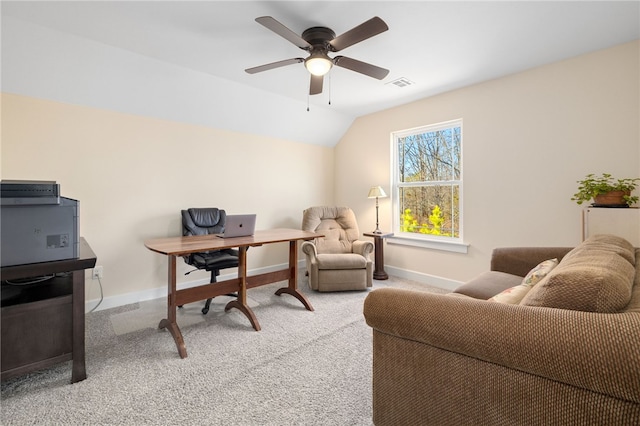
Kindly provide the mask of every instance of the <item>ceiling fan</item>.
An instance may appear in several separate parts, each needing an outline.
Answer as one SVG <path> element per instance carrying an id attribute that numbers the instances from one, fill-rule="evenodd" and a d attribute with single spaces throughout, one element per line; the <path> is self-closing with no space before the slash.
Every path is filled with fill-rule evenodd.
<path id="1" fill-rule="evenodd" d="M 254 20 L 310 54 L 307 58 L 292 58 L 246 69 L 246 73 L 253 74 L 293 64 L 304 62 L 305 66 L 311 75 L 309 95 L 314 95 L 322 93 L 324 75 L 335 65 L 381 80 L 387 76 L 389 70 L 364 62 L 344 56 L 329 57 L 328 52 L 337 52 L 376 35 L 388 30 L 387 24 L 380 17 L 375 17 L 336 37 L 335 32 L 329 28 L 320 26 L 306 29 L 301 36 L 298 35 L 271 16 L 262 16 Z"/>

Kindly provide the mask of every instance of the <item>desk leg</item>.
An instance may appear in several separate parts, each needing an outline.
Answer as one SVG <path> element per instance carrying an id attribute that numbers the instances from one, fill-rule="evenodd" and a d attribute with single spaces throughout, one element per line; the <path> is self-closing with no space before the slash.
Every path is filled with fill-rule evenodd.
<path id="1" fill-rule="evenodd" d="M 72 377 L 71 382 L 74 383 L 86 379 L 85 348 L 85 289 L 84 270 L 79 270 L 72 273 L 73 290 L 72 299 Z"/>
<path id="2" fill-rule="evenodd" d="M 240 280 L 240 287 L 237 299 L 230 302 L 225 306 L 225 311 L 228 311 L 233 308 L 237 308 L 247 317 L 256 331 L 260 331 L 261 329 L 260 325 L 255 315 L 248 305 L 246 299 L 247 288 L 246 283 L 247 285 L 246 255 L 247 247 L 239 247 L 238 270 L 238 277 Z"/>
<path id="3" fill-rule="evenodd" d="M 274 293 L 279 296 L 283 293 L 289 294 L 297 298 L 305 307 L 308 311 L 315 311 L 308 300 L 297 288 L 297 241 L 290 241 L 289 254 L 289 268 L 290 274 L 288 282 L 288 287 L 280 288 Z"/>
<path id="4" fill-rule="evenodd" d="M 176 311 L 177 307 L 176 302 L 176 293 L 177 289 L 176 278 L 176 255 L 168 255 L 168 309 L 167 318 L 160 321 L 159 325 L 159 329 L 167 328 L 170 333 L 173 337 L 177 347 L 179 354 L 181 358 L 187 358 L 187 353 L 186 348 L 182 334 L 177 324 L 176 315 Z"/>

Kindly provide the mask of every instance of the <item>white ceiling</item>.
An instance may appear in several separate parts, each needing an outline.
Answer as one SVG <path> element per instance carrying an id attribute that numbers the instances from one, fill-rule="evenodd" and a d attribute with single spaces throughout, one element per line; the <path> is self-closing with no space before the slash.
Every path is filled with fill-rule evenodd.
<path id="1" fill-rule="evenodd" d="M 328 26 L 339 35 L 374 16 L 380 16 L 389 26 L 388 31 L 343 50 L 339 54 L 390 69 L 389 75 L 381 81 L 337 67 L 330 72 L 330 82 L 325 79 L 324 94 L 309 97 L 310 104 L 330 108 L 341 114 L 355 117 L 454 89 L 640 38 L 640 1 L 616 2 L 543 2 L 501 1 L 497 2 L 415 1 L 224 1 L 56 2 L 2 2 L 2 14 L 127 50 L 146 56 L 287 97 L 296 102 L 307 102 L 309 76 L 302 63 L 251 75 L 243 69 L 284 59 L 306 56 L 305 52 L 254 21 L 256 17 L 268 15 L 273 17 L 298 34 L 311 26 Z M 401 89 L 388 82 L 405 77 L 416 84 Z"/>

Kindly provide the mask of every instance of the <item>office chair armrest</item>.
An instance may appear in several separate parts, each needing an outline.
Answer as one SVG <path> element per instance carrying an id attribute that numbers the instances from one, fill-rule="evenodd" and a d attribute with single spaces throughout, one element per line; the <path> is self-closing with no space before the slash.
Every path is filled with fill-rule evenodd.
<path id="1" fill-rule="evenodd" d="M 371 241 L 357 240 L 352 242 L 352 252 L 358 254 L 359 254 L 368 259 L 370 254 L 374 251 L 374 246 Z"/>
<path id="2" fill-rule="evenodd" d="M 189 254 L 189 255 L 182 256 L 183 259 L 185 263 L 189 265 L 194 266 L 193 264 L 194 264 L 193 254 Z"/>

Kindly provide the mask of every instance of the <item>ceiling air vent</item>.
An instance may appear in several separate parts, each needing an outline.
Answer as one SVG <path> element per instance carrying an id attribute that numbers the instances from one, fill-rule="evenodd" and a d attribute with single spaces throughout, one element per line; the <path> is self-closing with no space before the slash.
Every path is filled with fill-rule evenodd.
<path id="1" fill-rule="evenodd" d="M 389 84 L 394 85 L 401 88 L 415 84 L 415 83 L 407 79 L 408 78 L 401 77 L 386 84 Z"/>

